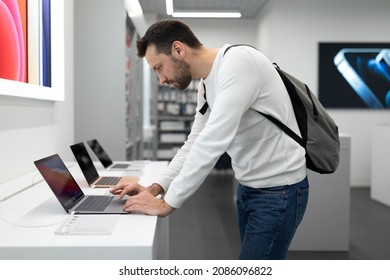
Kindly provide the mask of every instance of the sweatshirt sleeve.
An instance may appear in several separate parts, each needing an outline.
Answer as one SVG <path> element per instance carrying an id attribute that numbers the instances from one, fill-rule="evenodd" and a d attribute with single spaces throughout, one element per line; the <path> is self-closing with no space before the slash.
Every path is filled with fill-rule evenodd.
<path id="1" fill-rule="evenodd" d="M 203 115 L 199 112 L 200 108 L 204 105 L 206 101 L 204 98 L 203 82 L 201 80 L 198 86 L 197 101 L 197 105 L 196 112 L 190 134 L 188 135 L 187 139 L 182 147 L 178 151 L 175 156 L 171 161 L 168 166 L 159 176 L 156 181 L 157 183 L 161 185 L 166 193 L 167 193 L 169 186 L 176 176 L 177 177 L 188 155 L 195 140 L 203 129 L 206 122 L 209 116 L 209 110 Z"/>

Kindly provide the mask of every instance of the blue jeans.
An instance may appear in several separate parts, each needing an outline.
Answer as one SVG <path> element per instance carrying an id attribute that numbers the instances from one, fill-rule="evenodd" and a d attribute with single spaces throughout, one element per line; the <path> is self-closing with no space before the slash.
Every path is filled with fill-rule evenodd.
<path id="1" fill-rule="evenodd" d="M 308 179 L 306 178 L 300 182 L 292 185 L 280 186 L 262 189 L 251 188 L 239 184 L 237 192 L 237 208 L 238 222 L 242 245 L 239 259 L 284 259 L 297 228 L 303 218 L 307 205 L 309 189 Z"/>

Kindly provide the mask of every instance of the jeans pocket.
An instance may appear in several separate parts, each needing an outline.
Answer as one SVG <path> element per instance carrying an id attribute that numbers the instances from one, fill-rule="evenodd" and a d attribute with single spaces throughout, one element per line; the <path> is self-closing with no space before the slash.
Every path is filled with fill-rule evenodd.
<path id="1" fill-rule="evenodd" d="M 302 220 L 305 213 L 306 207 L 307 207 L 309 191 L 309 188 L 303 188 L 305 189 L 301 189 L 297 190 L 297 203 L 295 225 L 298 227 Z"/>

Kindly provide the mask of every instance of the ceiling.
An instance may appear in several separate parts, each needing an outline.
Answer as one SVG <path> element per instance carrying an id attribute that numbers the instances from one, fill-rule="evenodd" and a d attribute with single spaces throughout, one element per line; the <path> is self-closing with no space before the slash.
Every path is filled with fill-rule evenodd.
<path id="1" fill-rule="evenodd" d="M 235 12 L 241 12 L 243 18 L 249 19 L 254 18 L 258 15 L 259 11 L 268 0 L 173 0 L 174 11 L 184 11 L 188 12 L 205 11 L 221 11 L 226 12 L 230 11 Z M 158 18 L 167 18 L 165 0 L 139 0 L 141 6 L 144 13 L 150 13 L 157 14 Z"/>

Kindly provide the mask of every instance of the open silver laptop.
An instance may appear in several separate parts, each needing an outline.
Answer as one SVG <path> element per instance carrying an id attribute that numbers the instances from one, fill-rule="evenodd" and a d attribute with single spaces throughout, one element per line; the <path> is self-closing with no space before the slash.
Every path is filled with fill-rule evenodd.
<path id="1" fill-rule="evenodd" d="M 67 213 L 84 214 L 127 214 L 129 213 L 123 210 L 123 206 L 126 200 L 125 199 L 119 200 L 115 197 L 110 195 L 85 195 L 57 153 L 48 157 L 33 162 Z"/>
<path id="2" fill-rule="evenodd" d="M 138 176 L 125 176 L 121 177 L 117 176 L 100 176 L 89 154 L 84 143 L 80 142 L 71 146 L 70 147 L 83 174 L 86 179 L 87 183 L 92 187 L 98 187 L 102 188 L 109 187 L 113 187 L 120 184 L 127 184 L 136 183 L 140 180 Z"/>
<path id="3" fill-rule="evenodd" d="M 108 154 L 97 139 L 94 139 L 87 141 L 88 146 L 89 146 L 103 166 L 108 170 L 117 171 L 141 171 L 145 165 L 147 161 L 143 161 L 121 162 L 113 162 L 109 155 Z"/>

